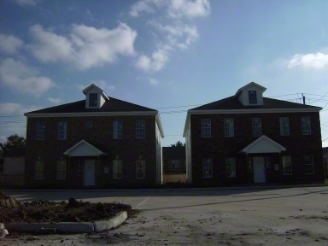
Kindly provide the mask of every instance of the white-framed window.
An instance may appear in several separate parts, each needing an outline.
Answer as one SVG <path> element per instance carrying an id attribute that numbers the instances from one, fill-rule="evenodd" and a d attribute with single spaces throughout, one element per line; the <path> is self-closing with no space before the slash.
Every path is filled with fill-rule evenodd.
<path id="1" fill-rule="evenodd" d="M 97 107 L 98 103 L 98 94 L 96 93 L 89 93 L 89 107 Z"/>
<path id="2" fill-rule="evenodd" d="M 44 140 L 45 138 L 45 122 L 43 121 L 39 122 L 37 122 L 36 137 L 37 140 Z"/>
<path id="3" fill-rule="evenodd" d="M 291 157 L 289 156 L 283 156 L 282 158 L 283 174 L 284 175 L 292 175 L 292 170 Z"/>
<path id="4" fill-rule="evenodd" d="M 113 138 L 116 139 L 122 139 L 122 135 L 123 125 L 121 120 L 114 120 L 113 123 Z"/>
<path id="5" fill-rule="evenodd" d="M 35 179 L 38 180 L 43 180 L 44 178 L 44 163 L 41 161 L 36 161 L 35 166 Z"/>
<path id="6" fill-rule="evenodd" d="M 145 138 L 145 120 L 137 120 L 136 123 L 136 137 L 137 139 L 141 139 Z"/>
<path id="7" fill-rule="evenodd" d="M 122 179 L 122 160 L 113 160 L 113 179 Z"/>
<path id="8" fill-rule="evenodd" d="M 61 121 L 59 122 L 58 123 L 58 132 L 57 136 L 58 140 L 66 140 L 67 138 L 67 122 Z"/>
<path id="9" fill-rule="evenodd" d="M 201 134 L 202 138 L 210 138 L 211 136 L 211 119 L 201 119 Z"/>
<path id="10" fill-rule="evenodd" d="M 313 156 L 311 155 L 306 155 L 304 156 L 305 166 L 305 174 L 314 174 L 314 163 Z"/>
<path id="11" fill-rule="evenodd" d="M 310 117 L 308 116 L 304 116 L 301 118 L 302 130 L 302 134 L 305 135 L 311 135 L 311 124 Z"/>
<path id="12" fill-rule="evenodd" d="M 137 160 L 136 163 L 136 178 L 139 179 L 144 179 L 146 178 L 145 171 L 145 161 L 143 160 Z"/>
<path id="13" fill-rule="evenodd" d="M 231 178 L 237 177 L 236 176 L 236 162 L 235 158 L 226 158 L 225 162 L 226 168 L 226 177 Z"/>
<path id="14" fill-rule="evenodd" d="M 66 179 L 66 162 L 62 160 L 58 160 L 60 161 L 57 161 L 57 178 L 58 180 L 62 180 Z"/>
<path id="15" fill-rule="evenodd" d="M 234 137 L 234 123 L 232 118 L 227 118 L 225 119 L 224 120 L 224 133 L 225 137 Z"/>
<path id="16" fill-rule="evenodd" d="M 289 124 L 289 118 L 287 117 L 281 117 L 279 118 L 280 124 L 280 135 L 283 136 L 288 136 L 290 135 Z"/>
<path id="17" fill-rule="evenodd" d="M 249 93 L 248 94 L 249 104 L 257 104 L 257 92 L 255 90 L 251 90 L 247 92 Z"/>
<path id="18" fill-rule="evenodd" d="M 202 161 L 202 174 L 203 178 L 213 178 L 213 168 L 212 159 L 210 158 L 203 158 Z"/>
<path id="19" fill-rule="evenodd" d="M 252 118 L 252 129 L 253 137 L 260 137 L 262 134 L 262 125 L 261 118 Z"/>

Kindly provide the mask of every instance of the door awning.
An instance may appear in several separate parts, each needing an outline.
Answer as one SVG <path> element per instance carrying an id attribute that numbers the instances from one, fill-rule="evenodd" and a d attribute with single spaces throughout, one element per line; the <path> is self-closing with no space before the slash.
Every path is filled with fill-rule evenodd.
<path id="1" fill-rule="evenodd" d="M 251 143 L 239 152 L 244 152 L 248 154 L 267 153 L 279 153 L 286 150 L 286 148 L 281 145 L 268 137 L 264 135 L 263 135 Z"/>
<path id="2" fill-rule="evenodd" d="M 72 156 L 74 157 L 93 156 L 108 155 L 91 144 L 84 140 L 82 140 L 64 152 L 64 155 Z"/>

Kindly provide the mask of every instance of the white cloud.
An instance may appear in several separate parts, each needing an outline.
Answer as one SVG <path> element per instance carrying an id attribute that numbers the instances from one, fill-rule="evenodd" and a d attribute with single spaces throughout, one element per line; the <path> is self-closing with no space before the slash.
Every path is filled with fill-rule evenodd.
<path id="1" fill-rule="evenodd" d="M 34 56 L 42 62 L 63 62 L 71 64 L 81 70 L 89 69 L 93 67 L 97 67 L 102 65 L 105 63 L 111 63 L 116 61 L 118 55 L 125 55 L 130 56 L 135 54 L 133 45 L 137 35 L 136 31 L 132 30 L 129 26 L 123 23 L 120 23 L 117 28 L 111 30 L 104 28 L 97 29 L 93 27 L 89 27 L 84 25 L 73 25 L 70 34 L 66 36 L 60 35 L 48 30 L 44 30 L 42 26 L 38 25 L 34 25 L 30 27 L 30 32 L 35 42 L 28 46 Z"/>
<path id="2" fill-rule="evenodd" d="M 6 53 L 10 54 L 14 54 L 17 53 L 18 50 L 23 47 L 24 43 L 21 39 L 14 37 L 16 36 L 0 34 L 0 50 L 1 50 Z"/>
<path id="3" fill-rule="evenodd" d="M 136 67 L 145 71 L 160 71 L 170 59 L 171 53 L 177 49 L 187 50 L 191 44 L 196 41 L 199 36 L 199 34 L 196 26 L 189 23 L 184 22 L 187 17 L 189 22 L 194 18 L 207 16 L 210 12 L 210 5 L 208 0 L 169 0 L 165 1 L 155 0 L 141 0 L 131 6 L 130 13 L 131 17 L 138 17 L 143 13 L 152 14 L 152 20 L 147 22 L 150 25 L 155 28 L 156 37 L 160 37 L 155 42 L 155 48 L 151 55 L 140 54 L 135 64 Z M 163 34 L 158 36 L 157 33 Z"/>
<path id="4" fill-rule="evenodd" d="M 37 1 L 38 0 L 15 0 L 13 1 L 19 5 L 24 6 L 32 6 L 36 5 Z"/>
<path id="5" fill-rule="evenodd" d="M 25 93 L 31 94 L 37 96 L 39 96 L 44 93 L 52 87 L 56 85 L 54 83 L 49 77 L 40 76 L 38 71 L 22 62 L 11 58 L 6 58 L 0 62 L 0 80 L 2 84 L 15 90 Z"/>
<path id="6" fill-rule="evenodd" d="M 115 86 L 111 85 L 109 85 L 106 81 L 102 80 L 99 80 L 95 81 L 91 81 L 90 85 L 91 84 L 94 84 L 98 86 L 100 88 L 106 92 L 107 91 L 116 89 L 115 88 Z"/>
<path id="7" fill-rule="evenodd" d="M 180 17 L 194 18 L 195 17 L 203 17 L 208 15 L 210 11 L 210 5 L 208 1 L 209 0 L 197 0 L 193 1 L 187 0 L 171 0 L 171 3 L 168 11 L 169 15 L 170 16 L 175 18 Z"/>
<path id="8" fill-rule="evenodd" d="M 169 59 L 167 50 L 163 49 L 158 49 L 152 53 L 151 57 L 149 57 L 145 55 L 141 55 L 137 61 L 136 63 L 136 67 L 142 69 L 146 71 L 157 71 L 161 70 Z"/>
<path id="9" fill-rule="evenodd" d="M 149 78 L 149 82 L 151 85 L 155 85 L 159 84 L 158 80 L 151 78 Z"/>
<path id="10" fill-rule="evenodd" d="M 60 103 L 62 100 L 58 98 L 56 98 L 48 97 L 48 101 L 49 101 L 56 104 Z"/>
<path id="11" fill-rule="evenodd" d="M 210 5 L 208 0 L 168 0 L 164 1 L 160 0 L 141 0 L 131 6 L 130 16 L 134 17 L 138 17 L 142 12 L 151 13 L 155 13 L 156 9 L 165 10 L 166 14 L 169 18 L 180 18 L 185 17 L 189 18 L 202 17 L 207 16 L 210 12 Z"/>
<path id="12" fill-rule="evenodd" d="M 298 54 L 294 55 L 291 59 L 287 61 L 287 67 L 290 68 L 297 67 L 312 68 L 319 69 L 327 67 L 328 69 L 328 54 L 323 54 L 325 53 L 317 52 L 319 53 L 302 54 Z"/>

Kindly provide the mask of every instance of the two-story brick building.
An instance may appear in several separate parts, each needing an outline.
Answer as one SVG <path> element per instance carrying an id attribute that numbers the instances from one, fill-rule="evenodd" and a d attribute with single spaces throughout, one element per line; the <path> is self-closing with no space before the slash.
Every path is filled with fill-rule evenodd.
<path id="1" fill-rule="evenodd" d="M 26 113 L 27 119 L 25 180 L 28 187 L 38 187 L 42 186 L 49 187 L 141 187 L 157 185 L 162 183 L 162 171 L 163 173 L 161 139 L 164 135 L 158 111 L 111 97 L 98 87 L 92 84 L 83 91 L 86 99 L 79 101 Z"/>
<path id="2" fill-rule="evenodd" d="M 259 183 L 292 183 L 323 182 L 324 178 L 319 112 L 321 108 L 308 105 L 289 102 L 263 97 L 263 92 L 267 89 L 258 84 L 251 82 L 237 91 L 235 95 L 189 110 L 187 114 L 184 132 L 186 145 L 187 180 L 193 184 L 200 185 L 233 185 Z"/>

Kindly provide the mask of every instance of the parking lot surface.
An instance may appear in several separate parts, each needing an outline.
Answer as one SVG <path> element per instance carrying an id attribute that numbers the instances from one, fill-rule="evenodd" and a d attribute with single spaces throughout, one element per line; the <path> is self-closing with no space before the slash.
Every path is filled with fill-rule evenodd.
<path id="1" fill-rule="evenodd" d="M 147 190 L 88 190 L 78 191 L 74 190 L 52 191 L 30 191 L 4 190 L 5 194 L 12 196 L 21 201 L 29 201 L 43 199 L 57 201 L 67 200 L 71 197 L 80 200 L 94 202 L 117 202 L 129 204 L 134 208 L 142 211 L 134 218 L 130 218 L 117 229 L 97 234 L 60 235 L 12 235 L 0 241 L 0 245 L 103 245 L 107 244 L 116 245 L 230 245 L 317 245 L 328 246 L 328 186 L 321 187 L 275 188 L 205 189 Z"/>

